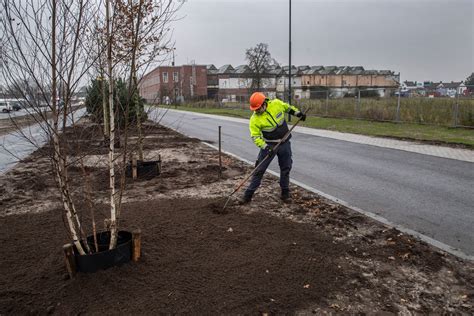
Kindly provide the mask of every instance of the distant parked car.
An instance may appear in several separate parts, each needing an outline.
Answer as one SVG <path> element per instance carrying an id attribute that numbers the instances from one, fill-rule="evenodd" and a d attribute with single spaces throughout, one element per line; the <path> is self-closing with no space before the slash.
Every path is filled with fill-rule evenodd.
<path id="1" fill-rule="evenodd" d="M 1 112 L 5 113 L 9 113 L 13 109 L 10 101 L 0 101 L 0 108 Z"/>
<path id="2" fill-rule="evenodd" d="M 22 106 L 20 102 L 13 102 L 12 104 L 12 108 L 14 111 L 18 111 L 22 109 Z"/>

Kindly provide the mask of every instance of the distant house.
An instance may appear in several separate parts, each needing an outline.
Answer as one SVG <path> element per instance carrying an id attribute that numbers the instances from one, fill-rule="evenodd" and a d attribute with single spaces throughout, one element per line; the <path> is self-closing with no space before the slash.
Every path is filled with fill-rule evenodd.
<path id="1" fill-rule="evenodd" d="M 247 102 L 252 84 L 256 77 L 252 70 L 246 65 L 240 65 L 234 68 L 229 63 L 219 68 L 216 73 L 218 84 L 218 91 L 217 96 L 219 101 L 230 102 Z M 275 94 L 276 83 L 276 78 L 273 72 L 269 69 L 260 75 L 260 79 L 261 91 L 266 93 L 269 97 L 273 97 Z"/>
<path id="2" fill-rule="evenodd" d="M 397 88 L 399 84 L 400 75 L 388 70 L 366 70 L 361 66 L 329 66 L 325 67 L 319 66 L 314 68 L 312 67 L 304 72 L 302 76 L 302 86 L 311 87 L 344 88 L 356 87 L 359 88 L 377 87 L 388 88 Z"/>
<path id="3" fill-rule="evenodd" d="M 437 91 L 439 96 L 455 97 L 458 92 L 458 88 L 464 83 L 462 82 L 455 82 L 451 81 L 453 82 L 447 83 L 440 82 L 436 87 L 436 91 Z"/>
<path id="4" fill-rule="evenodd" d="M 424 85 L 424 83 L 419 81 L 404 81 L 400 86 L 402 96 L 416 97 L 417 96 L 425 96 L 426 92 Z"/>
<path id="5" fill-rule="evenodd" d="M 457 88 L 457 94 L 460 95 L 466 95 L 468 91 L 468 90 L 467 86 L 463 83 L 465 82 L 461 82 L 461 83 Z"/>
<path id="6" fill-rule="evenodd" d="M 212 99 L 216 98 L 219 90 L 218 77 L 217 72 L 218 74 L 218 69 L 212 64 L 206 66 L 207 72 L 207 98 Z"/>
<path id="7" fill-rule="evenodd" d="M 139 83 L 140 95 L 150 103 L 171 102 L 180 102 L 197 98 L 208 98 L 223 101 L 247 101 L 252 88 L 252 83 L 257 77 L 247 65 L 240 65 L 234 68 L 230 63 L 218 68 L 214 65 L 204 65 L 160 66 L 147 73 Z M 388 92 L 398 89 L 400 74 L 389 70 L 366 70 L 361 66 L 313 66 L 305 65 L 297 66 L 291 65 L 291 84 L 292 96 L 297 99 L 322 98 L 330 93 L 332 97 L 343 96 L 349 93 L 354 94 L 357 89 L 372 89 L 382 96 Z M 290 66 L 272 65 L 261 74 L 260 90 L 272 98 L 276 97 L 286 99 L 290 84 L 289 80 Z"/>

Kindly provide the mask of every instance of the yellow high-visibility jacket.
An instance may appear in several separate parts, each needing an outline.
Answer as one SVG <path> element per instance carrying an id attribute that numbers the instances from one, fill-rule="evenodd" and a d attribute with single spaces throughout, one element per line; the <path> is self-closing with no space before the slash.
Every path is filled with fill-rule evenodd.
<path id="1" fill-rule="evenodd" d="M 288 104 L 278 99 L 267 100 L 267 106 L 266 111 L 260 114 L 254 112 L 250 119 L 249 126 L 251 136 L 256 146 L 262 149 L 266 147 L 268 143 L 273 143 L 275 144 L 279 142 L 289 130 L 286 122 L 284 113 L 297 114 L 295 113 L 300 111 L 294 106 Z M 291 135 L 287 138 L 290 139 Z"/>

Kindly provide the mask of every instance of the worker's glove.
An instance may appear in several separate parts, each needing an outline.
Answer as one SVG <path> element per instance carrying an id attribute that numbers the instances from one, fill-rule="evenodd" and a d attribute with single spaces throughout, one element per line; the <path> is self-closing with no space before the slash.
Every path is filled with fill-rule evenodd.
<path id="1" fill-rule="evenodd" d="M 300 118 L 301 121 L 305 121 L 306 119 L 306 114 L 302 113 L 304 112 L 299 111 L 297 112 L 296 113 L 296 117 Z"/>
<path id="2" fill-rule="evenodd" d="M 265 156 L 270 156 L 270 157 L 274 155 L 273 147 L 272 147 L 268 145 L 265 145 L 267 146 L 263 149 L 265 152 Z"/>

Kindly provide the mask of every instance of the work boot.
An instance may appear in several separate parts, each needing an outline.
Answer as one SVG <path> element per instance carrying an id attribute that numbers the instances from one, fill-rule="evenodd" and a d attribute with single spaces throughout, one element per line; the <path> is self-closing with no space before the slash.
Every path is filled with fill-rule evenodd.
<path id="1" fill-rule="evenodd" d="M 252 199 L 252 196 L 245 195 L 244 194 L 238 202 L 239 205 L 244 205 L 250 203 Z"/>
<path id="2" fill-rule="evenodd" d="M 285 203 L 289 203 L 291 202 L 291 198 L 289 189 L 282 189 L 281 194 L 281 200 Z"/>

